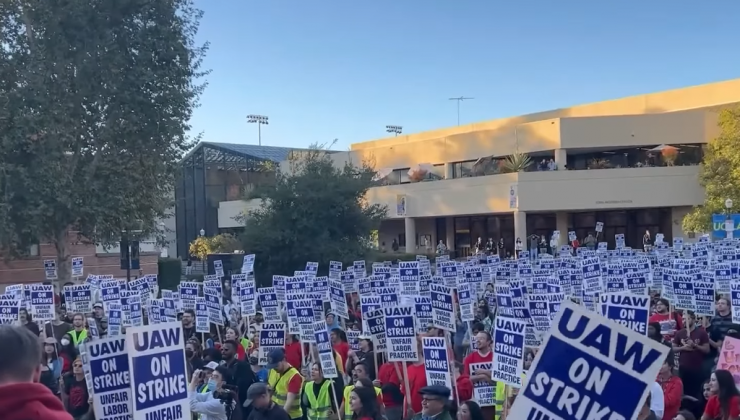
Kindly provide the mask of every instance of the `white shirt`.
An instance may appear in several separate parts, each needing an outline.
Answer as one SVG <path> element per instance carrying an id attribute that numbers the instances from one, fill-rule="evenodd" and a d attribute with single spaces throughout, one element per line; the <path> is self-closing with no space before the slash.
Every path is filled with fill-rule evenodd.
<path id="1" fill-rule="evenodd" d="M 651 399 L 650 408 L 655 414 L 657 419 L 662 419 L 664 412 L 664 394 L 662 388 L 658 382 L 653 382 L 650 390 L 651 394 Z"/>

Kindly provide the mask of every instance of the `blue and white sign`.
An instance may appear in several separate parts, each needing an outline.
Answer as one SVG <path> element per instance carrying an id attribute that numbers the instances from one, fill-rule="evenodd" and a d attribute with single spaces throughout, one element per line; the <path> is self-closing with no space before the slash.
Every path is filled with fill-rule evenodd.
<path id="1" fill-rule="evenodd" d="M 209 311 L 207 306 L 207 302 L 205 297 L 197 297 L 195 310 L 196 316 L 196 332 L 201 333 L 210 333 Z"/>
<path id="2" fill-rule="evenodd" d="M 257 288 L 257 294 L 261 309 L 262 309 L 263 317 L 264 322 L 281 322 L 282 320 L 280 309 L 280 303 L 278 300 L 277 293 L 274 287 Z"/>
<path id="3" fill-rule="evenodd" d="M 258 341 L 259 345 L 259 364 L 263 367 L 267 362 L 267 356 L 272 350 L 284 348 L 285 342 L 285 333 L 286 327 L 285 323 L 268 323 L 266 322 L 262 324 L 262 328 L 259 333 Z"/>
<path id="4" fill-rule="evenodd" d="M 510 318 L 500 317 L 496 317 L 493 337 L 494 347 L 493 351 L 494 357 L 493 361 L 492 380 L 504 383 L 515 388 L 521 388 L 522 384 L 523 368 L 523 357 L 525 344 L 526 326 L 526 321 Z"/>
<path id="5" fill-rule="evenodd" d="M 446 387 L 452 390 L 452 383 L 448 361 L 449 361 L 445 339 L 440 337 L 422 337 L 422 346 L 424 357 L 424 362 L 426 374 L 427 385 L 432 386 L 436 385 Z"/>
<path id="6" fill-rule="evenodd" d="M 348 319 L 348 312 L 347 303 L 345 298 L 344 287 L 340 280 L 330 279 L 328 283 L 329 283 L 329 296 L 330 304 L 332 312 L 338 316 L 343 318 Z"/>
<path id="7" fill-rule="evenodd" d="M 452 332 L 456 332 L 456 325 L 455 312 L 452 299 L 452 288 L 443 285 L 432 283 L 430 286 L 430 291 L 432 303 L 432 307 L 433 323 L 435 327 L 443 329 Z"/>
<path id="8" fill-rule="evenodd" d="M 196 301 L 199 294 L 199 283 L 187 281 L 182 281 L 178 286 L 179 293 L 182 306 L 183 310 L 195 310 Z"/>
<path id="9" fill-rule="evenodd" d="M 324 378 L 338 378 L 338 373 L 331 342 L 327 328 L 326 322 L 323 320 L 314 323 L 313 327 L 315 340 L 319 355 L 319 361 Z"/>
<path id="10" fill-rule="evenodd" d="M 615 323 L 609 322 L 597 313 L 591 312 L 566 299 L 555 318 L 551 329 L 529 370 L 524 388 L 518 395 L 509 413 L 511 419 L 538 419 L 542 418 L 576 420 L 588 418 L 617 419 L 635 419 L 642 407 L 669 350 L 667 346 Z"/>
<path id="11" fill-rule="evenodd" d="M 53 285 L 41 285 L 35 284 L 30 286 L 30 295 L 32 314 L 35 321 L 49 322 L 55 320 L 54 299 Z"/>
<path id="12" fill-rule="evenodd" d="M 606 293 L 599 295 L 599 297 L 603 312 L 606 317 L 620 324 L 625 327 L 642 335 L 647 335 L 647 329 L 650 312 L 650 297 L 646 295 L 642 296 L 630 294 L 610 294 Z"/>
<path id="13" fill-rule="evenodd" d="M 21 300 L 11 296 L 5 295 L 0 295 L 0 325 L 7 324 L 11 324 L 19 320 L 19 312 L 21 304 Z"/>
<path id="14" fill-rule="evenodd" d="M 44 265 L 45 277 L 47 281 L 56 280 L 58 276 L 57 275 L 56 260 L 54 259 L 45 259 L 44 261 Z"/>
<path id="15" fill-rule="evenodd" d="M 65 294 L 67 305 L 67 310 L 70 311 L 82 313 L 92 313 L 92 288 L 90 284 L 82 284 L 80 285 L 73 285 L 65 286 L 65 290 L 70 292 Z"/>
<path id="16" fill-rule="evenodd" d="M 417 342 L 416 341 L 416 332 L 414 324 L 414 307 L 410 306 L 402 306 L 398 307 L 384 308 L 385 322 L 385 328 L 387 348 L 388 361 L 392 362 L 409 361 L 416 361 L 419 359 Z"/>
<path id="17" fill-rule="evenodd" d="M 111 338 L 121 336 L 122 328 L 122 306 L 118 301 L 110 303 L 106 312 L 108 318 L 108 322 L 107 337 Z"/>
<path id="18" fill-rule="evenodd" d="M 86 349 L 89 359 L 90 372 L 92 379 L 93 403 L 95 418 L 99 420 L 118 420 L 131 419 L 133 415 L 131 404 L 131 388 L 129 368 L 129 360 L 126 349 L 126 340 L 122 338 L 109 338 L 90 342 L 86 344 Z"/>
<path id="19" fill-rule="evenodd" d="M 131 375 L 131 387 L 133 395 L 133 420 L 152 420 L 157 419 L 180 420 L 189 420 L 191 415 L 189 407 L 188 383 L 185 354 L 185 342 L 181 322 L 173 322 L 129 328 L 126 333 L 126 342 L 129 346 L 128 357 Z"/>
<path id="20" fill-rule="evenodd" d="M 244 281 L 240 283 L 239 294 L 239 298 L 240 308 L 242 316 L 254 316 L 256 313 L 256 290 L 255 281 L 249 280 L 251 281 Z"/>
<path id="21" fill-rule="evenodd" d="M 76 278 L 78 277 L 82 277 L 84 272 L 83 263 L 83 257 L 73 257 L 71 260 L 71 267 L 72 271 L 71 275 Z"/>

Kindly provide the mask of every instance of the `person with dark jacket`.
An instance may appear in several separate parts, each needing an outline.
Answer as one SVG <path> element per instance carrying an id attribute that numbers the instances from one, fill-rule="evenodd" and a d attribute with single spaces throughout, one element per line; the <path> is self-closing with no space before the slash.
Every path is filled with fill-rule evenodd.
<path id="1" fill-rule="evenodd" d="M 72 420 L 72 416 L 66 412 L 62 403 L 47 386 L 38 382 L 40 376 L 42 352 L 38 337 L 24 327 L 5 325 L 0 325 L 0 354 L 0 411 L 2 420 Z"/>
<path id="2" fill-rule="evenodd" d="M 247 400 L 247 391 L 253 383 L 258 382 L 257 378 L 251 367 L 247 362 L 239 361 L 236 356 L 238 344 L 232 340 L 226 340 L 221 347 L 221 355 L 223 360 L 223 364 L 228 370 L 228 375 L 225 379 L 227 385 L 236 387 L 238 397 L 240 404 Z M 247 408 L 241 411 L 245 419 L 249 414 L 251 410 Z"/>

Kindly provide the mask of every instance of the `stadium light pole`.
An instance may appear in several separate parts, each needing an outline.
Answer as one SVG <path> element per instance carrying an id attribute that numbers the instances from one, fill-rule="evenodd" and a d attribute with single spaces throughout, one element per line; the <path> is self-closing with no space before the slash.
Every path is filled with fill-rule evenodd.
<path id="1" fill-rule="evenodd" d="M 395 133 L 395 136 L 402 133 L 402 126 L 396 125 L 386 125 L 386 131 L 389 133 Z"/>
<path id="2" fill-rule="evenodd" d="M 269 125 L 269 117 L 267 116 L 253 114 L 247 115 L 248 123 L 256 123 L 258 126 L 258 143 L 261 147 L 261 125 Z"/>
<path id="3" fill-rule="evenodd" d="M 468 97 L 460 96 L 462 97 L 449 98 L 450 101 L 457 101 L 457 124 L 459 127 L 460 123 L 460 103 L 465 100 L 471 100 L 476 99 L 472 97 Z"/>

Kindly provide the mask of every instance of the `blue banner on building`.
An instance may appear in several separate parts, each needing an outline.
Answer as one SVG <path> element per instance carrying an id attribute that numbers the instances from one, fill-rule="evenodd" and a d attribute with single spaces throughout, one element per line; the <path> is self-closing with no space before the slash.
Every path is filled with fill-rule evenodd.
<path id="1" fill-rule="evenodd" d="M 727 220 L 727 214 L 713 214 L 712 217 L 713 234 L 713 239 L 722 239 L 726 238 L 725 224 L 725 220 Z M 734 226 L 735 230 L 734 231 L 733 236 L 737 238 L 740 233 L 740 214 L 733 214 L 730 216 L 733 221 Z"/>

